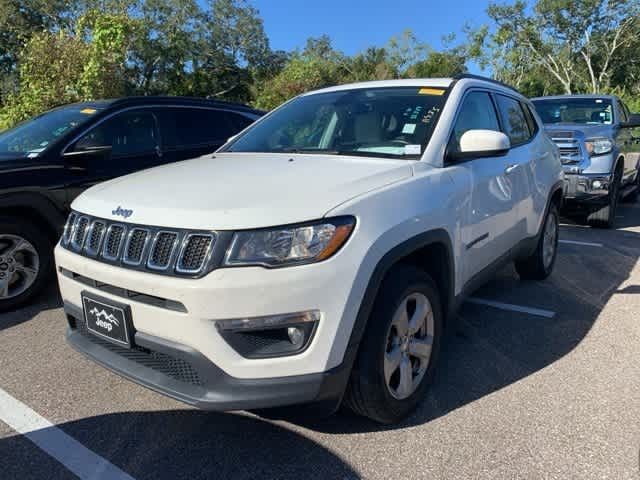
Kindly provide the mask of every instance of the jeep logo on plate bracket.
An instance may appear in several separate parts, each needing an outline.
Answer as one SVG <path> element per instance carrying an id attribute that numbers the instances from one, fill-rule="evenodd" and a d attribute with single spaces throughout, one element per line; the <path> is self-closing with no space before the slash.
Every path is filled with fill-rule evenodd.
<path id="1" fill-rule="evenodd" d="M 124 218 L 124 219 L 128 218 L 133 214 L 133 210 L 129 209 L 123 209 L 123 208 L 119 206 L 114 210 L 112 210 L 112 215 L 116 216 L 120 216 Z"/>

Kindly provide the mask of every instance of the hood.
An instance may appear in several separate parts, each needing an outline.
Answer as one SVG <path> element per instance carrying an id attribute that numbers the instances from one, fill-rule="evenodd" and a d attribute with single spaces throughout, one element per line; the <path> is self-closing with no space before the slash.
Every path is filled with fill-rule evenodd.
<path id="1" fill-rule="evenodd" d="M 599 137 L 612 138 L 614 125 L 590 125 L 570 123 L 560 123 L 558 124 L 549 124 L 545 125 L 545 129 L 549 135 L 553 137 L 553 132 L 580 132 L 585 139 Z"/>
<path id="2" fill-rule="evenodd" d="M 81 212 L 105 218 L 141 224 L 179 228 L 226 230 L 256 228 L 301 222 L 321 218 L 331 209 L 343 202 L 367 192 L 412 176 L 411 162 L 401 160 L 375 159 L 360 157 L 250 153 L 222 153 L 154 168 L 106 182 L 90 188 L 73 202 L 72 208 Z"/>

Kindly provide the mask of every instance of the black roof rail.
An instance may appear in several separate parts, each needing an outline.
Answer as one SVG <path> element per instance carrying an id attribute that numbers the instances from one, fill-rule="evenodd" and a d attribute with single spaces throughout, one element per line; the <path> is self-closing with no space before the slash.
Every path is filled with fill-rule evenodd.
<path id="1" fill-rule="evenodd" d="M 487 77 L 479 75 L 466 73 L 462 74 L 458 74 L 453 77 L 454 80 L 471 79 L 480 80 L 492 83 L 509 89 L 521 95 L 523 94 L 516 89 L 516 88 L 510 85 L 500 81 Z"/>
<path id="2" fill-rule="evenodd" d="M 228 108 L 249 112 L 264 113 L 259 110 L 245 104 L 201 97 L 175 96 L 141 96 L 129 96 L 120 98 L 112 99 L 110 105 L 113 106 L 127 104 L 141 104 L 154 102 L 161 103 L 173 103 L 189 105 L 205 105 L 217 107 L 230 107 Z"/>

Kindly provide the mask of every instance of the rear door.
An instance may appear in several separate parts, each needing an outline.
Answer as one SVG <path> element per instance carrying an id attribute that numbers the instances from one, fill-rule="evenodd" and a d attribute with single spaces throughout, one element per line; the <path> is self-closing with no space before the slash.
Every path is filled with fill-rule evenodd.
<path id="1" fill-rule="evenodd" d="M 188 159 L 212 153 L 225 143 L 227 139 L 236 133 L 239 129 L 231 118 L 232 112 L 209 108 L 183 107 L 165 107 L 157 110 L 162 141 L 162 152 L 166 162 L 170 162 Z"/>
<path id="2" fill-rule="evenodd" d="M 107 118 L 91 127 L 66 148 L 66 152 L 75 154 L 65 158 L 69 179 L 67 196 L 70 202 L 85 189 L 97 183 L 157 165 L 161 162 L 161 156 L 157 120 L 152 110 L 143 108 L 123 111 Z M 85 152 L 110 146 L 111 152 L 103 156 L 85 156 Z M 80 164 L 73 158 L 82 159 Z"/>
<path id="3" fill-rule="evenodd" d="M 621 150 L 624 155 L 624 167 L 626 180 L 630 181 L 634 180 L 640 158 L 640 128 L 621 128 L 619 133 L 618 140 Z M 621 102 L 617 100 L 617 108 L 620 112 L 618 120 L 618 123 L 626 123 L 630 118 L 630 113 L 627 107 Z"/>
<path id="4" fill-rule="evenodd" d="M 504 171 L 513 160 L 508 156 L 502 156 L 470 159 L 451 165 L 453 178 L 460 176 L 467 178 L 471 188 L 468 208 L 465 209 L 467 218 L 462 219 L 461 231 L 465 260 L 465 283 L 508 252 L 513 245 L 513 226 L 517 219 L 514 187 L 512 177 Z M 451 138 L 448 147 L 449 152 L 458 150 L 460 138 L 467 130 L 478 129 L 500 131 L 500 124 L 492 96 L 488 91 L 472 90 L 465 95 L 455 121 Z"/>

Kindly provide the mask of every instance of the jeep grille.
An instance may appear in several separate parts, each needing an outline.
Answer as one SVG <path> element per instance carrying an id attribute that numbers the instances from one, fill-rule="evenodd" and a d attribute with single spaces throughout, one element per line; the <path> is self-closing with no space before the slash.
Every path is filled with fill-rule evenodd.
<path id="1" fill-rule="evenodd" d="M 65 248 L 79 254 L 92 257 L 96 260 L 131 268 L 155 273 L 172 274 L 183 276 L 196 276 L 204 274 L 216 242 L 217 235 L 213 232 L 188 231 L 119 223 L 72 212 L 69 217 L 60 244 Z"/>

